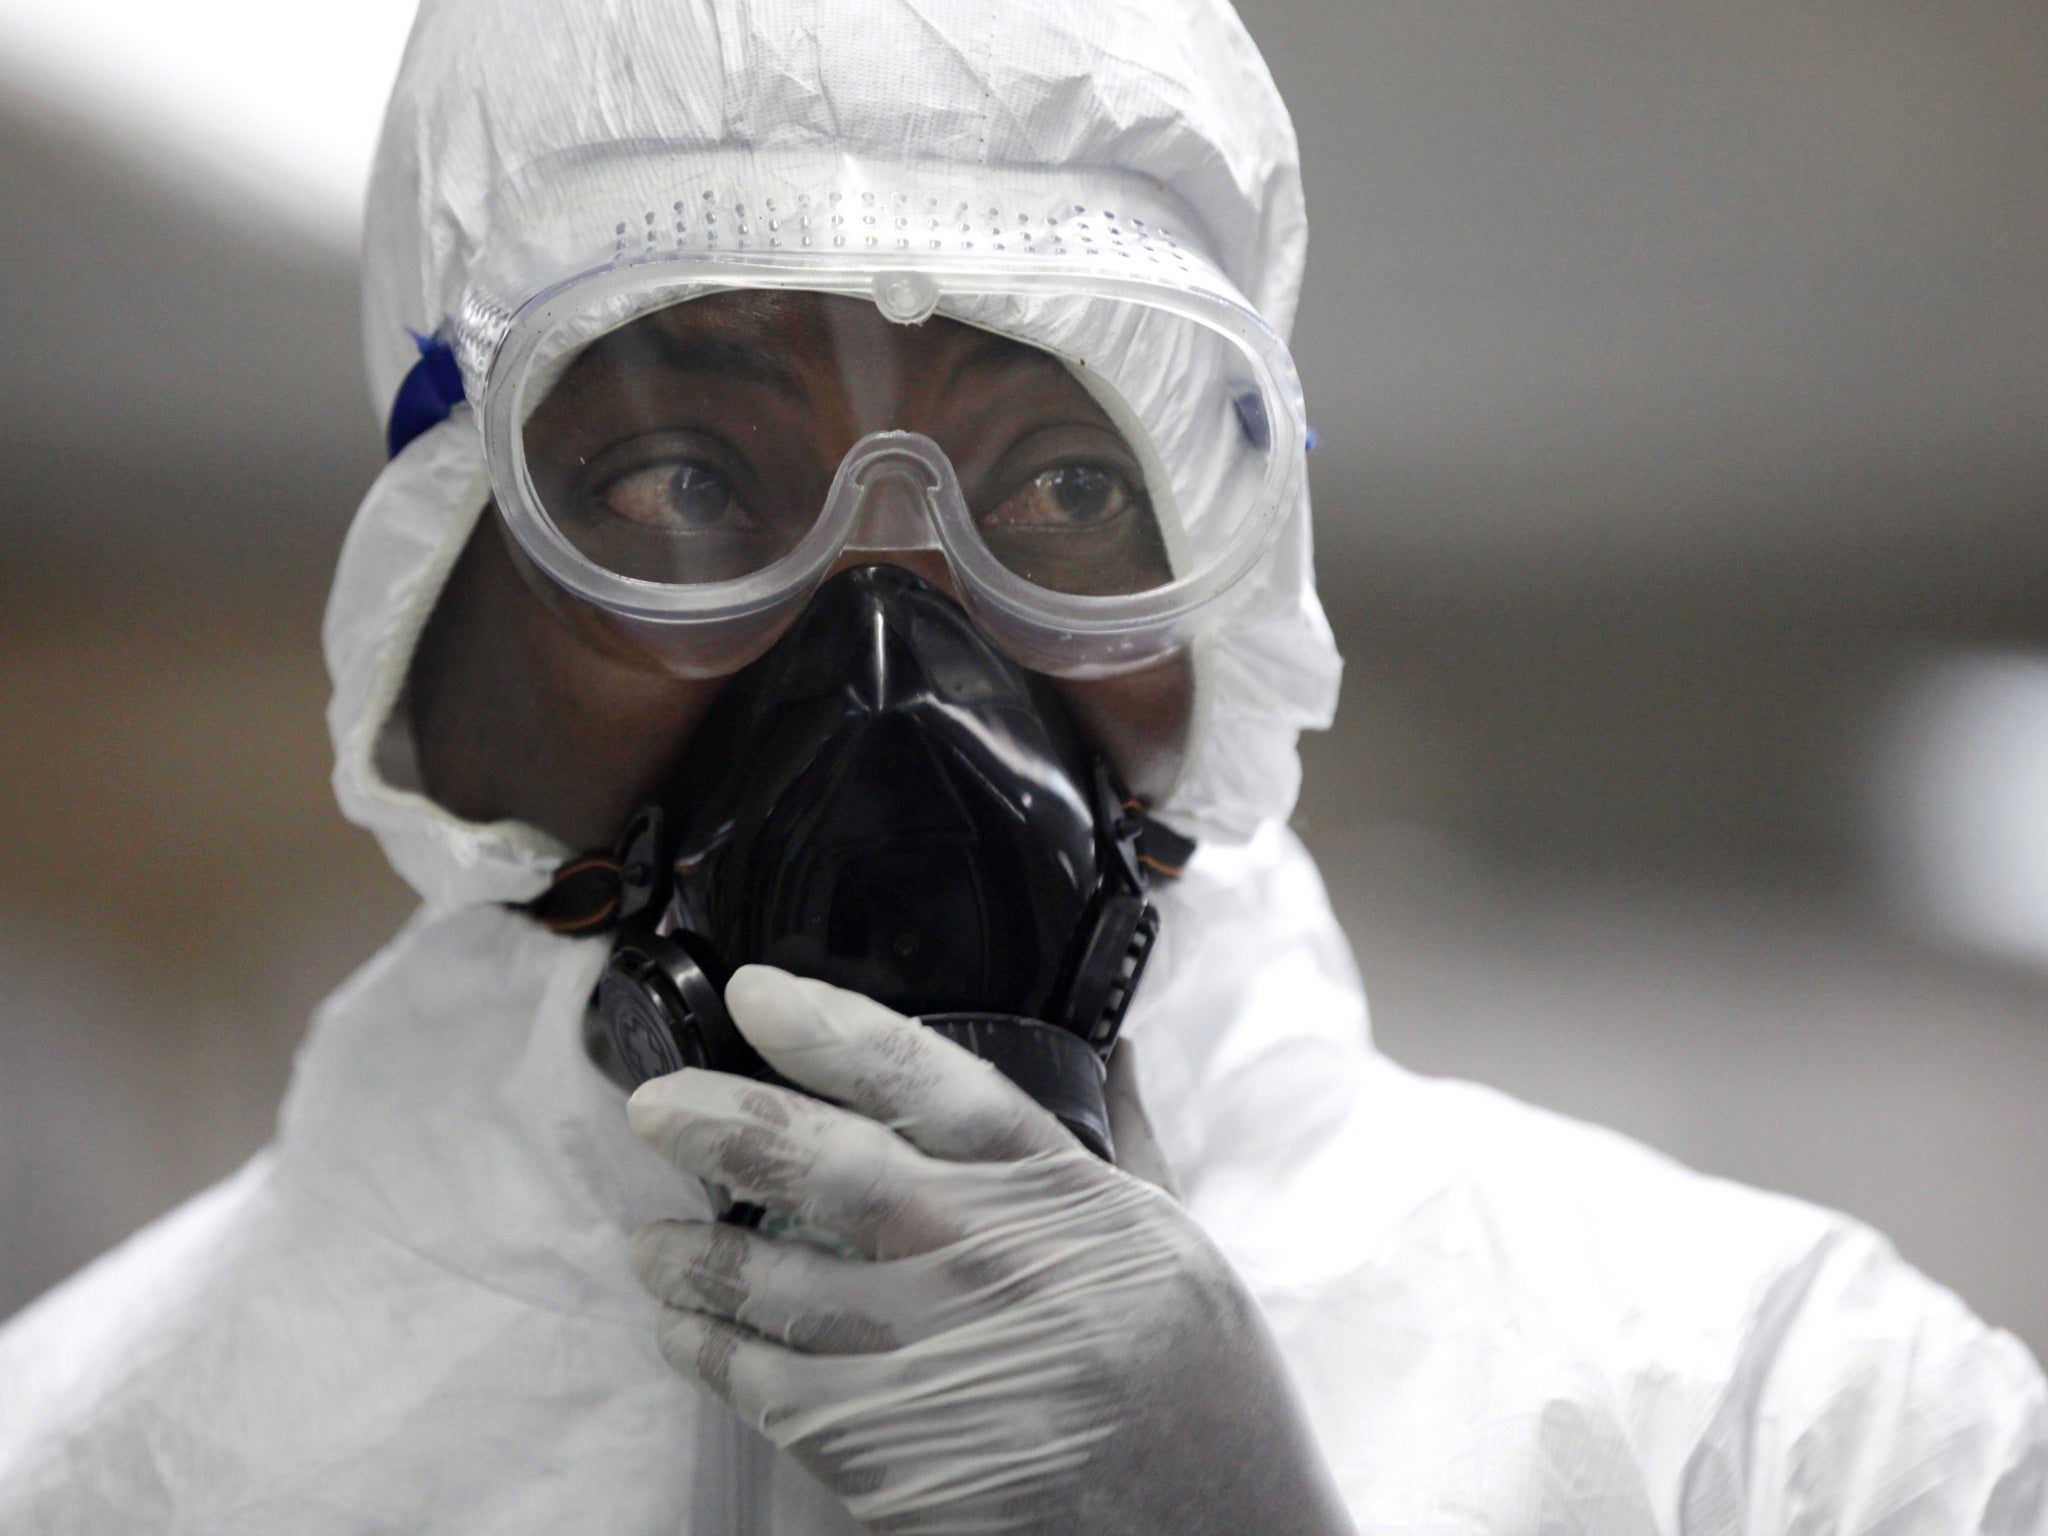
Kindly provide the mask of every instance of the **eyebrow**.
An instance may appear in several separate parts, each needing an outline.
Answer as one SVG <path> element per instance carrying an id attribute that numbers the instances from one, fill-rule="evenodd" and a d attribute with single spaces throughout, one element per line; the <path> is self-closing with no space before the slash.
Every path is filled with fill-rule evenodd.
<path id="1" fill-rule="evenodd" d="M 584 361 L 629 370 L 657 369 L 748 380 L 770 386 L 800 402 L 809 398 L 796 371 L 779 357 L 750 346 L 712 338 L 680 338 L 658 328 L 629 327 L 601 338 L 584 353 Z"/>
<path id="2" fill-rule="evenodd" d="M 1059 375 L 1069 371 L 1057 357 L 1041 349 L 989 332 L 956 361 L 952 370 L 954 377 L 991 370 L 1009 370 L 1029 367 L 1048 368 Z"/>

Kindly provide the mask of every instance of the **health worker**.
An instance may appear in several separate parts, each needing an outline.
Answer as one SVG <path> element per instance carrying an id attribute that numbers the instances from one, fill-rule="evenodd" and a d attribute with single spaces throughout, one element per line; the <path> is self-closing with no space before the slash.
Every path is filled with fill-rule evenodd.
<path id="1" fill-rule="evenodd" d="M 1287 346 L 1307 239 L 1293 128 L 1255 47 L 1221 0 L 425 0 L 377 154 L 363 255 L 369 374 L 393 454 L 350 530 L 326 619 L 338 796 L 423 898 L 417 916 L 318 1012 L 269 1148 L 21 1314 L 0 1335 L 0 1531 L 1229 1534 L 1262 1531 L 2048 1532 L 2048 1394 L 2030 1356 L 1848 1217 L 1698 1176 L 1624 1140 L 1463 1084 L 1415 1078 L 1373 1050 L 1361 987 L 1309 857 L 1289 831 L 1300 732 L 1329 722 L 1339 666 L 1312 584 L 1305 406 Z"/>

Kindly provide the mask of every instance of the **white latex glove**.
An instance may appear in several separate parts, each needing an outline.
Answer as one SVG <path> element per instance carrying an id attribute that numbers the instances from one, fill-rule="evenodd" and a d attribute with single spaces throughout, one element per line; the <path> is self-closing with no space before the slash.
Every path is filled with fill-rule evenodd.
<path id="1" fill-rule="evenodd" d="M 705 1222 L 656 1222 L 637 1236 L 639 1272 L 664 1304 L 659 1337 L 667 1360 L 791 1453 L 875 1533 L 1117 1533 L 1121 1536 L 1310 1536 L 1351 1530 L 1257 1307 L 1218 1253 L 1169 1195 L 1085 1152 L 1055 1119 L 983 1062 L 923 1027 L 857 995 L 760 966 L 736 974 L 726 997 L 740 1031 L 779 1072 L 847 1108 L 728 1075 L 689 1069 L 642 1085 L 628 1105 L 633 1129 L 686 1171 L 847 1238 L 862 1257 L 840 1258 L 808 1244 Z"/>

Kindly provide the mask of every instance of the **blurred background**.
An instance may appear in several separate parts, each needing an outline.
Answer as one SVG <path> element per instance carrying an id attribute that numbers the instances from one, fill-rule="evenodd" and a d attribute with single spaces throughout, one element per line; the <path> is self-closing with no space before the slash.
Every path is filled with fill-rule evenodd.
<path id="1" fill-rule="evenodd" d="M 2048 7 L 2001 4 L 1498 4 L 1243 0 L 1300 129 L 1315 238 L 1296 346 L 1320 440 L 1313 456 L 1323 594 L 1351 664 L 1338 729 L 1310 743 L 1299 820 L 1359 954 L 1382 1047 L 1417 1070 L 1469 1077 L 1633 1134 L 1704 1170 L 1797 1193 L 1870 1219 L 1986 1316 L 2048 1353 L 2048 197 Z M 411 8 L 400 0 L 282 6 L 247 0 L 0 0 L 0 796 L 0 1317 L 246 1156 L 264 1141 L 310 1008 L 405 917 L 409 895 L 330 800 L 318 616 L 342 530 L 382 456 L 358 356 L 354 261 L 361 181 Z"/>

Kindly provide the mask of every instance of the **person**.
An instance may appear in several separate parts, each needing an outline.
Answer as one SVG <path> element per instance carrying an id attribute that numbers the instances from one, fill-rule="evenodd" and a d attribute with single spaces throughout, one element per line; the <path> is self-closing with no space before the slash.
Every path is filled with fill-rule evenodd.
<path id="1" fill-rule="evenodd" d="M 1416 1079 L 1372 1050 L 1362 994 L 1308 856 L 1287 831 L 1298 732 L 1328 721 L 1338 665 L 1312 589 L 1302 407 L 1285 349 L 1306 239 L 1292 128 L 1256 51 L 1223 0 L 989 4 L 987 0 L 426 0 L 399 75 L 373 181 L 364 254 L 369 369 L 395 448 L 348 536 L 327 620 L 338 797 L 422 894 L 420 914 L 319 1011 L 269 1149 L 21 1314 L 0 1336 L 0 1530 L 1152 1531 L 1525 1529 L 2048 1531 L 2048 1392 L 2027 1354 L 1847 1217 L 1691 1174 L 1646 1150 L 1469 1085 Z M 698 1063 L 625 1090 L 620 1033 L 591 1030 L 593 988 L 612 979 L 649 805 L 675 825 L 674 900 L 738 959 L 715 1006 L 761 1061 L 744 1075 Z M 1020 1031 L 1051 1011 L 1108 1053 L 1101 1105 L 1042 1102 L 921 1015 L 930 976 L 974 970 Z M 1113 898 L 1158 920 L 1084 1009 L 1052 912 L 1096 934 Z M 1028 901 L 991 874 L 984 848 L 1082 875 Z M 574 880 L 596 869 L 602 902 L 565 913 Z M 932 970 L 927 921 L 964 947 Z"/>

